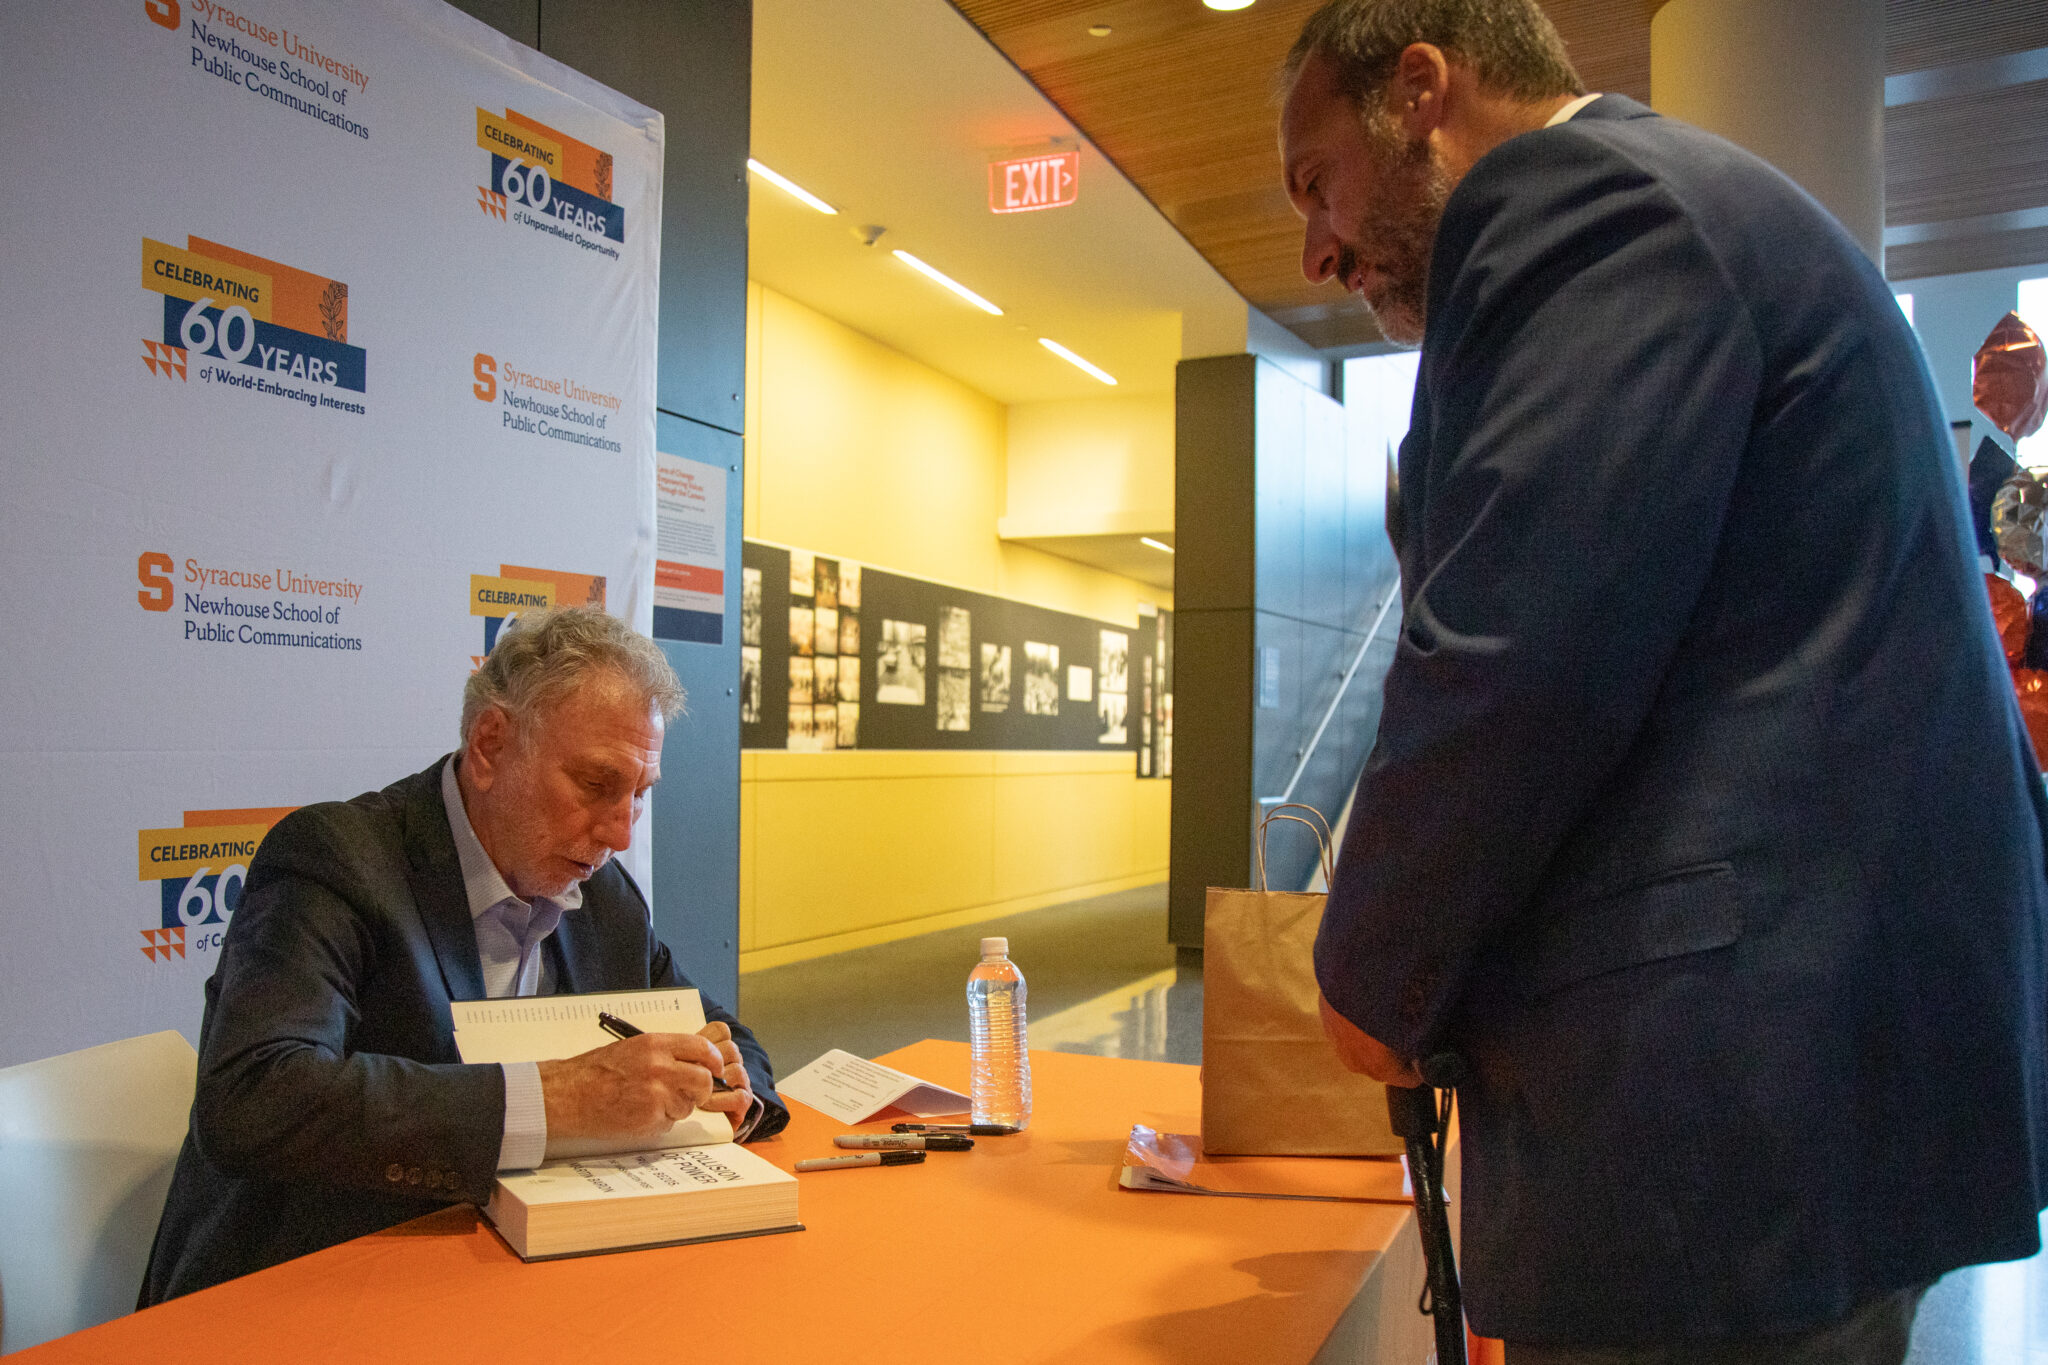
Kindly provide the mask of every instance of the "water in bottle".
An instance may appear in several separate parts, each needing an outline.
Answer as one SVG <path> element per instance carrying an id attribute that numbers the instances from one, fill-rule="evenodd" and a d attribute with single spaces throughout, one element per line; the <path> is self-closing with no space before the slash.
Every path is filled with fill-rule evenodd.
<path id="1" fill-rule="evenodd" d="M 970 1017 L 972 1122 L 1010 1125 L 1021 1129 L 1028 1123 L 1032 1101 L 1026 1023 L 1026 984 L 1022 972 L 1007 958 L 1007 938 L 989 937 L 981 940 L 981 960 L 966 983 Z"/>

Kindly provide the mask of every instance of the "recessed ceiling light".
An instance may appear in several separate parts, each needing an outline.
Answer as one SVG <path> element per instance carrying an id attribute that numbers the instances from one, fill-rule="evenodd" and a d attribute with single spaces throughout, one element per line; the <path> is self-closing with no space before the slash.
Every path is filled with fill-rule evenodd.
<path id="1" fill-rule="evenodd" d="M 1089 36 L 1099 38 L 1110 36 L 1113 31 L 1111 25 L 1098 23 L 1088 27 L 1087 32 Z"/>
<path id="2" fill-rule="evenodd" d="M 1202 0 L 1206 7 L 1218 11 L 1238 11 L 1249 7 L 1255 0 Z"/>
<path id="3" fill-rule="evenodd" d="M 990 315 L 1003 316 L 1003 310 L 968 288 L 906 251 L 899 249 L 893 251 L 894 256 L 912 268 Z"/>
<path id="4" fill-rule="evenodd" d="M 747 163 L 748 170 L 766 180 L 788 194 L 823 214 L 834 215 L 838 212 L 832 205 L 759 162 L 750 158 Z"/>
<path id="5" fill-rule="evenodd" d="M 1174 548 L 1162 542 L 1148 536 L 1141 536 L 1139 540 L 1142 544 L 1171 555 L 1174 554 Z"/>
<path id="6" fill-rule="evenodd" d="M 1108 386 L 1116 386 L 1118 381 L 1104 370 L 1051 339 L 1040 337 L 1039 344 Z"/>

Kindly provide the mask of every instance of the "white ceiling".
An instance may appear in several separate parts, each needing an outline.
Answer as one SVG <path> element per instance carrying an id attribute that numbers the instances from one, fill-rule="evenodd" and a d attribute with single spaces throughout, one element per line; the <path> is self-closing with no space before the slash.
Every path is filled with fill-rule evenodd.
<path id="1" fill-rule="evenodd" d="M 1246 304 L 1236 292 L 1008 60 L 945 0 L 754 0 L 753 157 L 838 207 L 838 216 L 825 217 L 751 175 L 750 274 L 764 284 L 1004 403 L 1101 396 L 1110 390 L 1036 344 L 1049 336 L 1116 376 L 1120 393 L 1172 391 L 1175 364 L 1182 356 L 1244 350 Z M 1059 209 L 998 216 L 988 210 L 987 164 L 996 159 L 1050 146 L 1058 138 L 1081 147 L 1079 202 Z M 991 318 L 916 274 L 890 254 L 893 247 L 915 254 L 1005 310 Z M 858 239 L 867 224 L 887 229 L 872 248 Z"/>

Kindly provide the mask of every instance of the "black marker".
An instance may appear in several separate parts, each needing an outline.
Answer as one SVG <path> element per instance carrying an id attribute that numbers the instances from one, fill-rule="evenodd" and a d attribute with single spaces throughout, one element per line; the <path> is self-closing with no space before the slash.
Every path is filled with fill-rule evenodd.
<path id="1" fill-rule="evenodd" d="M 998 1136 L 1014 1134 L 1022 1130 L 1016 1126 L 999 1124 L 976 1124 L 954 1125 L 899 1122 L 892 1125 L 892 1133 L 919 1133 L 936 1134 L 940 1133 L 969 1134 L 976 1136 Z"/>
<path id="2" fill-rule="evenodd" d="M 601 1029 L 617 1039 L 623 1040 L 642 1035 L 644 1031 L 630 1023 L 608 1012 L 601 1011 L 598 1016 L 598 1023 Z M 713 1073 L 713 1092 L 732 1090 L 731 1086 L 723 1080 L 722 1076 Z"/>
<path id="3" fill-rule="evenodd" d="M 974 1139 L 962 1135 L 950 1134 L 859 1134 L 837 1136 L 833 1139 L 835 1147 L 871 1150 L 901 1150 L 968 1151 L 974 1148 Z"/>

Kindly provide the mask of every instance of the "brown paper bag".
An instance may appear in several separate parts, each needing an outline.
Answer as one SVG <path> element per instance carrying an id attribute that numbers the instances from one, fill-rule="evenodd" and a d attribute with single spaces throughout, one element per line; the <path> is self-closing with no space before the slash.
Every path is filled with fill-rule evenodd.
<path id="1" fill-rule="evenodd" d="M 1398 1154 L 1405 1144 L 1391 1132 L 1383 1084 L 1346 1070 L 1323 1035 L 1311 954 L 1324 907 L 1323 893 L 1266 891 L 1264 840 L 1269 824 L 1282 819 L 1309 825 L 1321 844 L 1326 885 L 1331 877 L 1327 825 L 1320 813 L 1306 807 L 1317 823 L 1282 813 L 1279 806 L 1261 821 L 1257 848 L 1259 890 L 1207 889 L 1203 975 L 1202 1145 L 1205 1154 L 1339 1156 Z"/>

